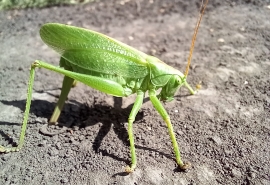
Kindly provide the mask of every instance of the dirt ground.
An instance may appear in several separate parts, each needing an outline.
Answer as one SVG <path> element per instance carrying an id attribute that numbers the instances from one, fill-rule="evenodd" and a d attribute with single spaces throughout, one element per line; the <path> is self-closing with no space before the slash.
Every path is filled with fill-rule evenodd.
<path id="1" fill-rule="evenodd" d="M 175 184 L 179 185 L 196 184 L 270 184 L 270 151 L 269 147 L 270 137 L 270 18 L 269 0 L 239 1 L 210 1 L 199 30 L 188 81 L 193 87 L 202 80 L 202 89 L 192 97 L 185 88 L 181 88 L 172 102 L 163 104 L 171 117 L 183 160 L 192 162 L 192 168 L 185 172 L 178 170 L 165 124 L 147 97 L 134 123 L 135 140 L 138 164 L 134 173 L 127 175 L 123 169 L 130 163 L 129 144 L 127 137 L 127 119 L 135 96 L 121 99 L 104 94 L 82 84 L 72 89 L 59 121 L 64 127 L 52 126 L 46 129 L 50 133 L 61 132 L 52 136 L 41 134 L 39 130 L 45 126 L 52 113 L 61 89 L 62 76 L 48 70 L 38 69 L 36 73 L 30 119 L 23 149 L 19 152 L 0 154 L 0 184 L 28 184 L 111 184 L 130 185 L 153 184 Z M 46 22 L 56 22 L 83 27 L 101 32 L 130 45 L 148 54 L 154 55 L 170 65 L 184 72 L 193 30 L 197 17 L 200 0 L 189 1 L 177 0 L 173 1 L 161 0 L 114 1 L 110 0 L 83 5 L 53 7 L 38 9 L 0 11 L 0 145 L 10 146 L 18 141 L 25 103 L 30 64 L 37 58 L 58 66 L 59 56 L 42 42 L 39 36 L 39 27 Z"/>

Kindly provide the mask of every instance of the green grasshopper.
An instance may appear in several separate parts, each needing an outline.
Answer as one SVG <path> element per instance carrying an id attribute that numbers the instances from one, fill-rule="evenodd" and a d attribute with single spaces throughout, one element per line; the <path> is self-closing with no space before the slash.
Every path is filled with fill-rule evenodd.
<path id="1" fill-rule="evenodd" d="M 61 55 L 60 62 L 60 67 L 56 67 L 43 61 L 37 60 L 31 65 L 30 76 L 28 87 L 26 105 L 19 142 L 17 146 L 8 148 L 0 146 L 0 152 L 10 152 L 19 151 L 23 146 L 32 96 L 32 90 L 36 67 L 43 68 L 57 72 L 64 75 L 61 94 L 49 123 L 56 123 L 59 117 L 64 104 L 70 90 L 77 80 L 93 88 L 113 96 L 120 97 L 126 97 L 134 93 L 138 94 L 128 119 L 128 134 L 130 143 L 131 161 L 131 165 L 126 168 L 127 173 L 133 172 L 137 164 L 132 127 L 132 125 L 138 112 L 142 105 L 145 93 L 148 91 L 150 100 L 165 122 L 166 122 L 176 158 L 176 161 L 180 168 L 184 170 L 188 168 L 191 164 L 182 162 L 178 146 L 169 116 L 160 101 L 172 101 L 174 95 L 182 85 L 186 87 L 192 95 L 196 93 L 186 81 L 195 41 L 201 19 L 208 1 L 201 6 L 202 10 L 198 18 L 193 37 L 187 66 L 184 74 L 156 58 L 148 55 L 114 39 L 100 33 L 76 27 L 54 23 L 48 23 L 43 25 L 40 30 L 40 36 L 45 43 Z M 156 91 L 161 88 L 160 94 L 156 96 Z"/>

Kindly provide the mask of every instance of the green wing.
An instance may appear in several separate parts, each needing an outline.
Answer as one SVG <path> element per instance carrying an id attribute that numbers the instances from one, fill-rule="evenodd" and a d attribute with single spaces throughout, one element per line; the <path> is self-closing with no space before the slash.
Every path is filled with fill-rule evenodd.
<path id="1" fill-rule="evenodd" d="M 127 45 L 107 36 L 100 33 L 85 29 L 61 24 L 55 23 L 47 23 L 42 26 L 40 30 L 40 35 L 43 41 L 50 47 L 60 54 L 67 60 L 74 65 L 84 69 L 107 74 L 115 75 L 119 75 L 124 77 L 133 78 L 142 78 L 149 74 L 146 60 L 148 55 L 145 54 Z"/>

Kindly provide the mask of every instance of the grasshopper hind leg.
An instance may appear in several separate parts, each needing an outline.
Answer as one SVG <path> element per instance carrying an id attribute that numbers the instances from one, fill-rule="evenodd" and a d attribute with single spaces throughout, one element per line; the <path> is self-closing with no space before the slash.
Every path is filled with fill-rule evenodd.
<path id="1" fill-rule="evenodd" d="M 64 76 L 63 82 L 62 85 L 61 93 L 59 97 L 59 99 L 57 103 L 53 113 L 50 119 L 49 124 L 54 124 L 57 122 L 63 108 L 65 101 L 66 100 L 71 88 L 71 87 L 75 87 L 77 83 L 77 81 L 67 76 Z M 69 66 L 69 62 L 65 59 L 62 57 L 61 56 L 60 63 L 60 67 L 61 67 L 67 70 L 71 70 L 72 72 L 72 68 Z"/>
<path id="2" fill-rule="evenodd" d="M 65 101 L 67 98 L 68 94 L 70 91 L 71 87 L 73 87 L 75 86 L 77 81 L 69 77 L 65 76 L 63 82 L 60 96 L 56 106 L 52 115 L 50 119 L 49 124 L 55 124 L 57 121 L 60 115 L 64 105 Z"/>

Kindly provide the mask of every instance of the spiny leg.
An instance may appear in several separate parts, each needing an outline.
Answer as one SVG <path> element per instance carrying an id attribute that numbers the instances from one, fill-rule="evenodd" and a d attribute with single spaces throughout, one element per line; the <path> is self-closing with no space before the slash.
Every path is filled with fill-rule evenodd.
<path id="1" fill-rule="evenodd" d="M 35 74 L 35 67 L 33 64 L 31 67 L 29 80 L 28 83 L 27 97 L 26 104 L 22 126 L 20 136 L 18 145 L 15 147 L 13 147 L 7 148 L 0 145 L 0 152 L 6 152 L 4 153 L 19 151 L 22 147 L 24 143 L 24 139 L 27 126 L 27 123 L 29 115 L 30 108 L 32 96 L 33 83 Z"/>
<path id="2" fill-rule="evenodd" d="M 64 79 L 62 85 L 61 93 L 59 99 L 52 115 L 50 119 L 49 124 L 55 124 L 57 121 L 60 115 L 64 105 L 65 101 L 72 86 L 75 85 L 76 81 L 73 79 L 67 76 L 64 76 Z"/>
<path id="3" fill-rule="evenodd" d="M 155 108 L 159 113 L 162 117 L 164 121 L 165 121 L 168 128 L 169 133 L 172 143 L 176 158 L 176 161 L 180 168 L 184 170 L 190 167 L 190 163 L 188 163 L 184 164 L 181 159 L 179 148 L 176 140 L 172 125 L 170 119 L 169 115 L 168 114 L 164 108 L 161 103 L 156 96 L 156 91 L 154 90 L 149 90 L 149 96 L 152 103 Z"/>
<path id="4" fill-rule="evenodd" d="M 127 167 L 126 167 L 125 171 L 129 173 L 133 172 L 135 168 L 137 163 L 135 149 L 134 141 L 133 132 L 132 126 L 136 116 L 139 110 L 140 109 L 143 102 L 144 94 L 142 91 L 138 91 L 137 94 L 136 100 L 134 104 L 128 119 L 128 134 L 130 143 L 131 161 L 131 165 Z"/>

